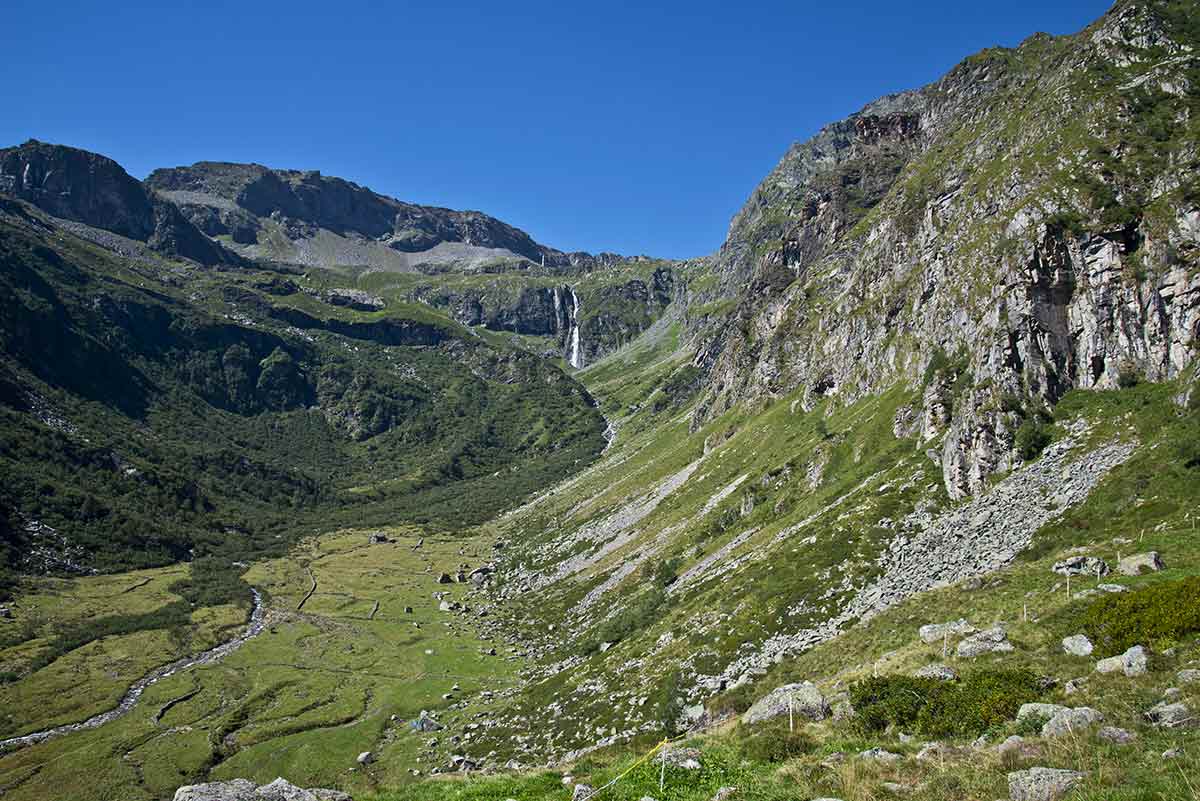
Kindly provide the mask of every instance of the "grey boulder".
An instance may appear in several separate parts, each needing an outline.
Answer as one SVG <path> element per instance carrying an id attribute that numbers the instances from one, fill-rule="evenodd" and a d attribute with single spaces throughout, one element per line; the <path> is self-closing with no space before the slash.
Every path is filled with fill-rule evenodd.
<path id="1" fill-rule="evenodd" d="M 1064 576 L 1077 575 L 1082 575 L 1095 577 L 1107 575 L 1110 571 L 1109 565 L 1103 560 L 1096 557 L 1086 556 L 1074 556 L 1056 563 L 1052 567 L 1053 572 Z"/>
<path id="2" fill-rule="evenodd" d="M 1142 646 L 1138 645 L 1131 648 L 1121 655 L 1099 660 L 1096 664 L 1095 671 L 1102 673 L 1108 673 L 1123 672 L 1126 676 L 1133 677 L 1143 675 L 1148 671 L 1148 653 Z"/>
<path id="3" fill-rule="evenodd" d="M 1090 727 L 1101 723 L 1104 719 L 1102 714 L 1096 710 L 1089 707 L 1079 707 L 1061 710 L 1053 715 L 1043 726 L 1041 732 L 1042 737 L 1049 739 L 1083 731 Z"/>
<path id="4" fill-rule="evenodd" d="M 790 714 L 816 721 L 823 720 L 829 715 L 830 709 L 828 702 L 816 686 L 809 682 L 784 685 L 775 689 L 754 703 L 741 718 L 744 724 L 753 724 Z"/>
<path id="5" fill-rule="evenodd" d="M 958 644 L 957 653 L 959 657 L 970 658 L 989 653 L 1002 653 L 1014 651 L 1013 647 L 1007 638 L 1007 633 L 1002 626 L 997 625 L 990 629 L 978 633 L 964 639 Z"/>
<path id="6" fill-rule="evenodd" d="M 1009 773 L 1007 777 L 1010 797 L 1011 801 L 1057 801 L 1084 779 L 1086 774 L 1075 771 L 1035 767 L 1028 770 Z"/>
<path id="7" fill-rule="evenodd" d="M 1065 653 L 1076 656 L 1085 657 L 1090 655 L 1093 651 L 1094 647 L 1090 640 L 1084 634 L 1078 634 L 1066 637 L 1062 641 L 1062 646 Z"/>
<path id="8" fill-rule="evenodd" d="M 1172 729 L 1194 728 L 1200 724 L 1200 720 L 1194 715 L 1186 704 L 1181 702 L 1170 703 L 1162 702 L 1153 707 L 1145 713 L 1147 720 L 1156 727 Z"/>
<path id="9" fill-rule="evenodd" d="M 349 795 L 334 790 L 300 788 L 281 778 L 277 779 L 260 787 L 245 779 L 236 779 L 225 782 L 216 782 L 180 787 L 174 795 L 174 801 L 352 801 Z"/>
<path id="10" fill-rule="evenodd" d="M 1163 570 L 1165 566 L 1156 550 L 1132 555 L 1120 559 L 1117 570 L 1124 575 L 1133 576 L 1140 575 L 1145 572 L 1157 572 Z"/>
<path id="11" fill-rule="evenodd" d="M 942 641 L 946 636 L 957 636 L 975 633 L 977 629 L 964 619 L 938 624 L 929 624 L 921 626 L 918 633 L 922 641 L 926 643 L 934 643 Z"/>

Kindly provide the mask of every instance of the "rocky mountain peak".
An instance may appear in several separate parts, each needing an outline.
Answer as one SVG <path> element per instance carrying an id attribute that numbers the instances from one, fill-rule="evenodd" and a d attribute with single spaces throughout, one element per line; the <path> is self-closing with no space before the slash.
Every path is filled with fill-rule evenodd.
<path id="1" fill-rule="evenodd" d="M 20 198 L 56 217 L 81 223 L 145 243 L 153 249 L 166 254 L 190 259 L 207 265 L 240 262 L 237 258 L 203 235 L 171 204 L 150 191 L 110 158 L 80 149 L 30 140 L 21 145 L 0 150 L 0 192 Z"/>

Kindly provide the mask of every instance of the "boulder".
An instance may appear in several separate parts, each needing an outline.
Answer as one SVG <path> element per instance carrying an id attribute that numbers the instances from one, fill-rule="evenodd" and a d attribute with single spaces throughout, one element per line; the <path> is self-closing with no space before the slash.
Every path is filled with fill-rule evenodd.
<path id="1" fill-rule="evenodd" d="M 1074 556 L 1056 563 L 1052 567 L 1053 572 L 1064 576 L 1077 575 L 1096 577 L 1108 575 L 1110 571 L 1109 565 L 1103 560 L 1096 557 L 1086 556 Z"/>
<path id="2" fill-rule="evenodd" d="M 860 752 L 859 757 L 860 759 L 892 763 L 900 761 L 903 757 L 899 754 L 888 751 L 880 747 L 876 747 Z"/>
<path id="3" fill-rule="evenodd" d="M 1013 646 L 1008 642 L 1006 630 L 1001 626 L 997 625 L 990 629 L 978 633 L 964 639 L 958 644 L 957 653 L 959 657 L 970 658 L 989 653 L 1001 653 L 1014 651 Z"/>
<path id="4" fill-rule="evenodd" d="M 1062 641 L 1062 646 L 1065 653 L 1076 656 L 1085 657 L 1090 655 L 1093 651 L 1094 647 L 1090 640 L 1084 634 L 1078 634 L 1066 637 Z"/>
<path id="5" fill-rule="evenodd" d="M 1190 709 L 1185 703 L 1179 702 L 1170 703 L 1162 702 L 1153 707 L 1145 713 L 1146 719 L 1153 725 L 1160 728 L 1175 729 L 1188 729 L 1197 727 L 1200 723 L 1200 718 L 1193 714 Z"/>
<path id="6" fill-rule="evenodd" d="M 724 787 L 720 787 L 714 795 L 712 801 L 726 801 L 737 794 L 737 787 L 726 786 Z"/>
<path id="7" fill-rule="evenodd" d="M 1105 726 L 1100 729 L 1097 734 L 1098 738 L 1107 742 L 1117 745 L 1127 745 L 1136 740 L 1137 735 L 1124 729 L 1110 726 Z"/>
<path id="8" fill-rule="evenodd" d="M 369 535 L 368 542 L 370 544 L 386 544 L 391 542 L 391 541 L 384 532 L 374 532 Z"/>
<path id="9" fill-rule="evenodd" d="M 410 726 L 414 731 L 427 733 L 442 730 L 443 726 L 423 711 L 418 717 L 410 722 Z"/>
<path id="10" fill-rule="evenodd" d="M 1178 672 L 1176 676 L 1177 681 L 1182 684 L 1188 684 L 1198 682 L 1200 682 L 1200 670 L 1192 669 L 1186 669 Z"/>
<path id="11" fill-rule="evenodd" d="M 1026 703 L 1021 706 L 1016 717 L 1018 721 L 1023 721 L 1029 718 L 1036 718 L 1044 720 L 1048 720 L 1060 712 L 1070 708 L 1059 704 L 1042 703 Z"/>
<path id="12" fill-rule="evenodd" d="M 1132 677 L 1146 674 L 1148 667 L 1148 652 L 1140 645 L 1131 648 L 1121 655 L 1098 660 L 1095 667 L 1096 672 L 1105 673 L 1123 672 L 1127 676 Z"/>
<path id="13" fill-rule="evenodd" d="M 773 690 L 753 704 L 743 716 L 742 721 L 746 724 L 754 724 L 791 713 L 795 716 L 816 721 L 822 720 L 829 715 L 830 709 L 828 702 L 816 686 L 809 682 L 784 685 Z"/>
<path id="14" fill-rule="evenodd" d="M 571 801 L 585 801 L 591 797 L 594 793 L 594 789 L 589 785 L 580 783 L 575 785 L 572 792 Z"/>
<path id="15" fill-rule="evenodd" d="M 940 642 L 947 636 L 960 636 L 974 633 L 978 630 L 964 619 L 938 624 L 929 624 L 921 626 L 918 633 L 922 641 L 928 644 Z"/>
<path id="16" fill-rule="evenodd" d="M 1016 735 L 1012 735 L 1007 738 L 995 748 L 996 753 L 1001 756 L 1012 754 L 1022 759 L 1032 759 L 1041 755 L 1041 748 L 1035 743 L 1028 742 L 1023 738 Z"/>
<path id="17" fill-rule="evenodd" d="M 1146 572 L 1157 572 L 1163 570 L 1165 566 L 1160 557 L 1159 553 L 1155 551 L 1150 551 L 1144 553 L 1131 555 L 1123 558 L 1119 561 L 1118 570 L 1121 574 L 1129 576 L 1136 576 Z"/>
<path id="18" fill-rule="evenodd" d="M 1011 801 L 1057 801 L 1084 779 L 1086 774 L 1076 771 L 1035 767 L 1028 770 L 1009 773 L 1007 777 L 1010 797 Z"/>
<path id="19" fill-rule="evenodd" d="M 368 765 L 374 761 L 374 757 L 371 751 L 364 751 L 359 754 L 356 761 L 360 765 Z"/>
<path id="20" fill-rule="evenodd" d="M 1064 709 L 1054 714 L 1043 726 L 1041 730 L 1042 737 L 1049 739 L 1083 731 L 1090 727 L 1103 722 L 1103 715 L 1096 710 L 1088 707 L 1079 707 Z"/>
<path id="21" fill-rule="evenodd" d="M 443 572 L 439 576 L 436 583 L 443 584 L 448 584 L 454 582 L 450 574 Z"/>
<path id="22" fill-rule="evenodd" d="M 655 758 L 656 764 L 665 764 L 669 767 L 673 767 L 688 770 L 699 770 L 701 766 L 701 753 L 699 749 L 682 747 L 664 749 Z"/>
<path id="23" fill-rule="evenodd" d="M 921 668 L 915 672 L 915 676 L 921 678 L 931 678 L 943 681 L 952 681 L 958 679 L 958 672 L 953 668 L 944 664 L 931 664 Z"/>

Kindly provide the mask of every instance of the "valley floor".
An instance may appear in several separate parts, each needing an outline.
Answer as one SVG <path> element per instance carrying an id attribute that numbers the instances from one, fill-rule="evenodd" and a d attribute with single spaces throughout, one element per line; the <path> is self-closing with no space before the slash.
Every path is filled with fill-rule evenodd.
<path id="1" fill-rule="evenodd" d="M 370 544 L 366 532 L 335 533 L 304 543 L 291 557 L 252 566 L 244 578 L 268 598 L 265 632 L 218 662 L 181 671 L 150 685 L 130 713 L 97 729 L 77 732 L 0 755 L 0 795 L 7 799 L 169 799 L 177 786 L 206 778 L 247 777 L 264 783 L 282 774 L 299 783 L 337 784 L 357 793 L 411 782 L 410 767 L 420 766 L 427 736 L 413 734 L 408 723 L 426 709 L 435 714 L 485 690 L 499 693 L 511 686 L 518 658 L 481 639 L 479 627 L 465 616 L 440 611 L 436 592 L 453 604 L 468 596 L 470 583 L 438 584 L 439 574 L 477 565 L 491 544 L 426 538 L 418 548 L 416 531 L 393 530 L 388 543 Z M 203 609 L 191 641 L 173 642 L 169 631 L 153 630 L 104 638 L 59 658 L 47 667 L 0 688 L 1 739 L 85 718 L 114 706 L 127 687 L 175 652 L 194 652 L 236 634 L 244 624 L 245 610 L 233 606 Z M 165 589 L 185 571 L 184 567 L 72 580 L 46 580 L 14 604 L 14 619 L 0 628 L 1 637 L 33 617 L 50 632 L 74 621 L 160 607 L 175 598 Z M 38 649 L 46 638 L 24 642 L 15 648 Z M 362 767 L 357 756 L 370 751 L 374 761 Z M 0 654 L 6 662 L 18 657 L 8 650 Z"/>

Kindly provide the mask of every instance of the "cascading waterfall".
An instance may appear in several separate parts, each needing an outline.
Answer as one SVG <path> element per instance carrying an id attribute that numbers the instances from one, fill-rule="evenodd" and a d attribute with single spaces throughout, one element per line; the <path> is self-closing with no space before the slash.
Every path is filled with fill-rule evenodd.
<path id="1" fill-rule="evenodd" d="M 571 366 L 576 369 L 580 369 L 583 365 L 580 353 L 580 344 L 579 311 L 580 305 L 578 297 L 572 287 L 571 294 L 573 307 L 571 321 L 571 331 L 570 335 L 571 349 L 568 361 Z"/>

